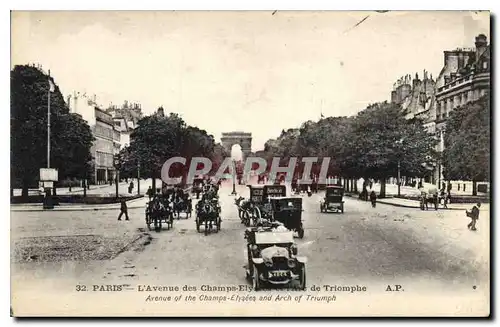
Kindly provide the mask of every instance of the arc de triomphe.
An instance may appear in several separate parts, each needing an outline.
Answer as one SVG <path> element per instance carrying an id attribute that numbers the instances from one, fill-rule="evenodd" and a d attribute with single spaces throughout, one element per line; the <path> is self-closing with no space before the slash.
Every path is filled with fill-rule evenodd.
<path id="1" fill-rule="evenodd" d="M 252 135 L 251 133 L 241 132 L 237 131 L 233 132 L 222 133 L 221 142 L 222 146 L 230 153 L 233 145 L 238 144 L 240 145 L 243 155 L 242 160 L 245 160 L 251 153 L 251 147 Z"/>

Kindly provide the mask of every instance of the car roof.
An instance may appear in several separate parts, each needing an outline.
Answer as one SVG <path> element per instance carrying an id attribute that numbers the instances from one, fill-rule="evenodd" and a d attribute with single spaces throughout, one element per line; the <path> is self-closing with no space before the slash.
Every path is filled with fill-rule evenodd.
<path id="1" fill-rule="evenodd" d="M 270 197 L 271 200 L 291 200 L 298 199 L 302 200 L 302 198 L 300 197 L 290 197 L 282 196 L 279 196 L 275 197 Z"/>
<path id="2" fill-rule="evenodd" d="M 281 231 L 277 232 L 273 231 L 265 231 L 263 232 L 259 232 L 255 233 L 255 243 L 258 244 L 272 244 L 289 243 L 293 243 L 294 241 L 293 236 L 293 232 L 291 231 Z"/>

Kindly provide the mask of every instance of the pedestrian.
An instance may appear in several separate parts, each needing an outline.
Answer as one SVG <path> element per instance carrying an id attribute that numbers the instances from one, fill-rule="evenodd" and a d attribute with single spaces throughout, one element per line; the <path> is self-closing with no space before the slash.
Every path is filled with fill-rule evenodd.
<path id="1" fill-rule="evenodd" d="M 118 220 L 121 220 L 122 215 L 125 214 L 126 220 L 128 221 L 129 219 L 127 207 L 125 199 L 124 198 L 121 202 L 120 213 L 118 217 Z"/>
<path id="2" fill-rule="evenodd" d="M 129 185 L 128 192 L 128 193 L 132 193 L 134 187 L 134 183 L 131 181 Z"/>
<path id="3" fill-rule="evenodd" d="M 373 208 L 377 207 L 376 206 L 376 202 L 377 196 L 375 192 L 375 191 L 372 190 L 370 194 L 370 200 Z"/>
<path id="4" fill-rule="evenodd" d="M 471 210 L 472 211 L 467 211 L 466 209 L 466 215 L 471 218 L 471 222 L 466 226 L 471 230 L 474 231 L 478 230 L 476 228 L 476 223 L 479 218 L 479 209 L 481 205 L 481 203 L 477 203 Z"/>
<path id="5" fill-rule="evenodd" d="M 147 191 L 147 194 L 149 198 L 150 201 L 151 199 L 152 198 L 154 194 L 153 190 L 151 186 L 150 185 Z"/>

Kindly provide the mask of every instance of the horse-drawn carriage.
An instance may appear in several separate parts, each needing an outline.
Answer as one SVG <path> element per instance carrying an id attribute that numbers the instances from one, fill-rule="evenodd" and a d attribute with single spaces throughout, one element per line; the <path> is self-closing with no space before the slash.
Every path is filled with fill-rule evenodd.
<path id="1" fill-rule="evenodd" d="M 271 219 L 272 215 L 272 209 L 270 199 L 274 197 L 282 197 L 286 196 L 286 185 L 268 185 L 260 186 L 248 185 L 250 192 L 250 201 L 252 205 L 252 209 L 250 213 L 251 218 L 255 221 L 262 218 Z"/>
<path id="2" fill-rule="evenodd" d="M 192 194 L 196 194 L 196 198 L 199 199 L 200 195 L 203 191 L 204 185 L 205 180 L 203 176 L 196 176 L 198 177 L 194 178 L 192 186 Z"/>
<path id="3" fill-rule="evenodd" d="M 251 215 L 253 212 L 253 206 L 252 202 L 248 199 L 246 199 L 243 197 L 239 196 L 239 197 L 235 199 L 235 205 L 237 206 L 238 210 L 238 216 L 243 224 L 248 227 L 249 226 L 250 226 L 251 219 Z"/>
<path id="4" fill-rule="evenodd" d="M 439 194 L 437 188 L 421 188 L 420 191 L 421 191 L 420 200 L 420 206 L 421 210 L 428 210 L 428 204 L 430 203 L 434 206 L 435 210 L 438 210 L 439 202 L 440 201 Z"/>
<path id="5" fill-rule="evenodd" d="M 164 222 L 168 229 L 173 228 L 173 214 L 172 207 L 168 201 L 164 196 L 160 195 L 156 195 L 151 201 L 147 203 L 145 215 L 146 217 L 146 223 L 151 230 L 151 224 L 155 225 L 154 226 L 155 230 L 162 230 L 162 225 Z"/>
<path id="6" fill-rule="evenodd" d="M 205 235 L 206 235 L 213 230 L 217 233 L 221 228 L 221 208 L 217 196 L 213 197 L 206 194 L 204 194 L 200 200 L 196 205 L 196 217 L 195 221 L 197 230 L 200 233 L 202 225 L 204 225 L 204 231 Z"/>
<path id="7" fill-rule="evenodd" d="M 173 204 L 173 213 L 175 217 L 176 215 L 179 220 L 181 216 L 181 213 L 185 213 L 186 219 L 192 216 L 192 200 L 188 193 L 181 190 L 178 194 L 173 196 L 171 200 Z"/>
<path id="8" fill-rule="evenodd" d="M 192 200 L 189 193 L 185 191 L 181 188 L 177 186 L 175 187 L 167 186 L 163 188 L 162 193 L 163 198 L 167 201 L 171 208 L 174 218 L 181 219 L 181 213 L 185 214 L 186 219 L 192 216 Z"/>

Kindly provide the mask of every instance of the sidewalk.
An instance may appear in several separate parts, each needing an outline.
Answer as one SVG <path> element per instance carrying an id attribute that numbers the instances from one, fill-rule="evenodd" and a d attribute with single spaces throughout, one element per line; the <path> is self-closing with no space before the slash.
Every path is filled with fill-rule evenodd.
<path id="1" fill-rule="evenodd" d="M 43 211 L 49 212 L 54 211 L 86 211 L 109 210 L 119 210 L 121 203 L 103 204 L 70 204 L 64 203 L 54 207 L 53 209 L 44 209 L 43 204 L 39 203 L 40 204 L 11 204 L 11 212 L 20 212 Z M 146 197 L 142 197 L 134 200 L 127 201 L 127 209 L 145 208 L 148 198 Z"/>
<path id="2" fill-rule="evenodd" d="M 43 211 L 47 212 L 56 211 L 88 211 L 111 210 L 119 210 L 121 205 L 120 203 L 105 204 L 76 204 L 62 203 L 58 206 L 54 206 L 54 209 L 44 209 L 42 203 L 38 203 L 34 204 L 11 204 L 11 212 L 22 212 Z M 141 192 L 140 192 L 143 197 L 136 199 L 127 201 L 127 205 L 128 209 L 145 208 L 146 204 L 149 200 L 146 194 L 147 190 L 152 184 L 152 179 L 141 180 L 140 186 Z M 114 196 L 116 193 L 115 186 L 103 185 L 98 189 L 102 192 L 98 195 L 105 196 Z M 119 186 L 119 195 L 137 195 L 137 184 L 132 194 L 128 193 L 128 183 L 121 183 Z M 113 188 L 113 192 L 108 192 L 109 188 Z M 161 181 L 157 181 L 157 185 L 161 185 Z M 190 186 L 185 190 L 191 190 Z M 86 193 L 89 195 L 96 195 L 91 193 Z M 58 192 L 58 194 L 64 194 Z"/>
<path id="3" fill-rule="evenodd" d="M 391 206 L 410 208 L 415 208 L 420 209 L 420 202 L 415 200 L 406 199 L 400 198 L 384 198 L 382 199 L 377 199 L 377 203 L 380 204 L 393 205 Z M 438 207 L 438 210 L 470 210 L 474 204 L 470 203 L 452 203 L 447 205 L 445 209 L 441 203 Z M 346 196 L 359 200 L 358 195 L 352 195 L 346 194 Z M 434 207 L 429 204 L 429 210 L 434 210 Z M 487 203 L 482 205 L 488 205 Z"/>
<path id="4" fill-rule="evenodd" d="M 420 190 L 414 187 L 408 186 L 401 186 L 400 191 L 401 195 L 416 196 L 420 195 Z M 398 189 L 397 184 L 393 184 L 387 183 L 386 186 L 386 195 L 394 195 L 398 194 Z M 461 190 L 459 192 L 456 188 L 451 190 L 451 196 L 472 196 L 472 190 L 465 191 Z M 374 183 L 372 189 L 368 188 L 369 192 L 373 189 L 378 195 L 380 192 L 380 183 Z M 358 180 L 357 185 L 360 192 L 362 189 L 362 181 Z M 424 183 L 424 187 L 438 187 L 431 184 Z M 478 193 L 479 196 L 488 196 L 484 193 Z"/>

